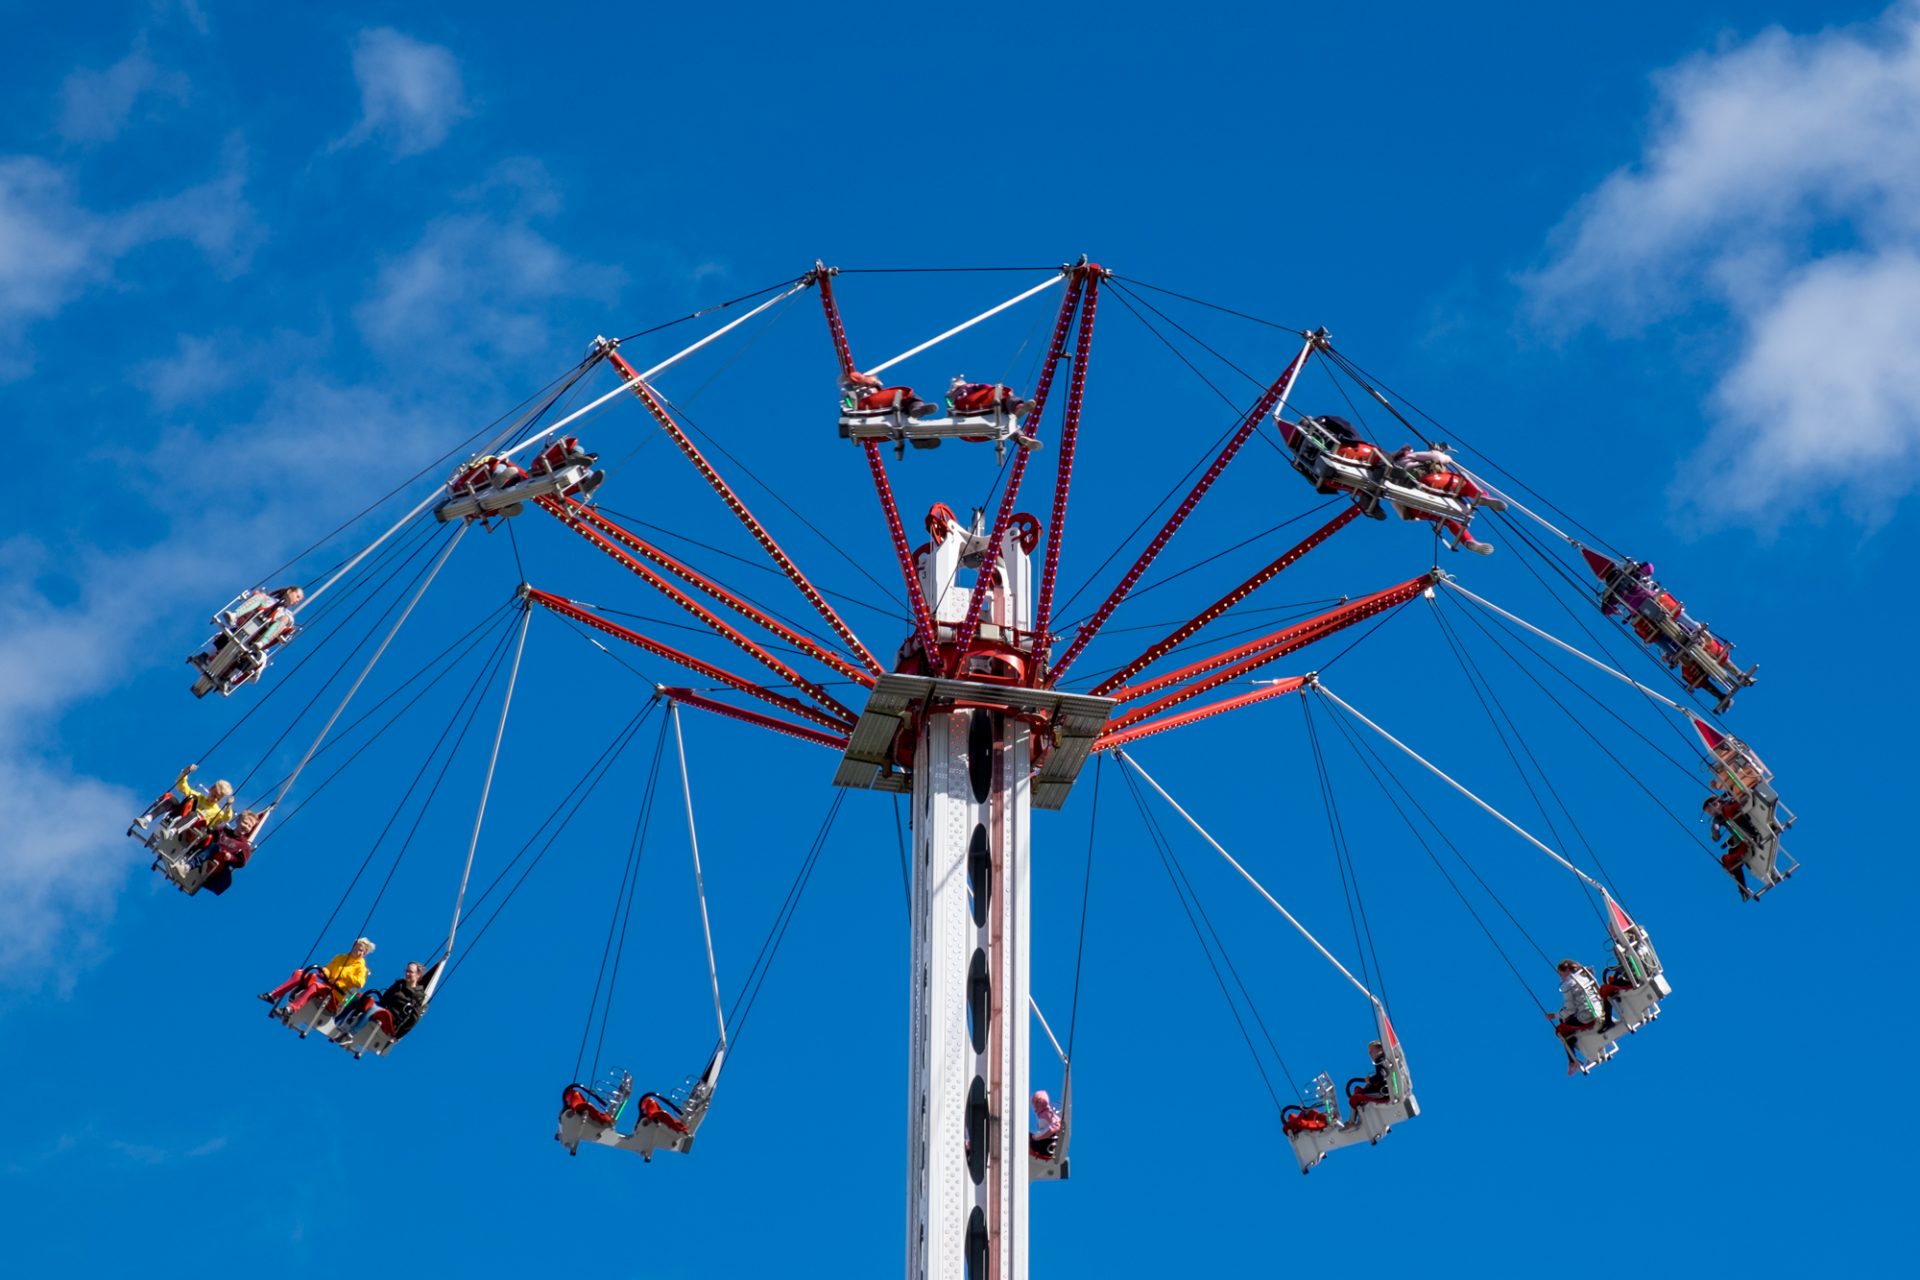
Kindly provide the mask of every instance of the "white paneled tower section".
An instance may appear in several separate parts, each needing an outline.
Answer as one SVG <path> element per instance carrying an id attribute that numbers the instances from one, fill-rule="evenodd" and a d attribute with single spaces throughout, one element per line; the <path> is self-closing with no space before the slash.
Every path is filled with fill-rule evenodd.
<path id="1" fill-rule="evenodd" d="M 908 1173 L 907 1280 L 1026 1280 L 1028 1252 L 1028 1174 L 1026 1108 L 1028 1089 L 1030 728 L 993 703 L 991 686 L 982 685 L 982 705 L 937 709 L 921 719 L 912 772 L 913 872 L 911 1043 Z M 963 620 L 986 539 L 949 523 L 919 559 L 921 582 L 944 644 Z M 1026 629 L 1030 604 L 1028 556 L 1009 529 L 982 616 L 982 638 L 1001 628 Z"/>

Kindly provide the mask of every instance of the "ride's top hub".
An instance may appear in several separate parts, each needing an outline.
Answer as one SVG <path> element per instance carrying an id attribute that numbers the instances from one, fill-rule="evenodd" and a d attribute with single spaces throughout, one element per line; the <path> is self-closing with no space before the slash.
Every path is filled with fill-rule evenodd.
<path id="1" fill-rule="evenodd" d="M 833 783 L 842 787 L 909 792 L 912 779 L 899 754 L 904 743 L 910 753 L 913 727 L 919 718 L 933 710 L 988 709 L 1023 718 L 1033 727 L 1038 766 L 1031 778 L 1033 806 L 1052 811 L 1062 807 L 1115 703 L 1108 698 L 971 681 L 890 673 L 878 679 L 851 733 Z"/>

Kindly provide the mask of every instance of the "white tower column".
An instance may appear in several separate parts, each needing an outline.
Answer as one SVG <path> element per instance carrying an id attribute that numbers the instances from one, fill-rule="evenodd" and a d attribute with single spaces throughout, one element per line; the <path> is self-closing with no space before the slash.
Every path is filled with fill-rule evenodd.
<path id="1" fill-rule="evenodd" d="M 907 1276 L 911 1280 L 1023 1280 L 1027 1277 L 1028 1173 L 1025 1114 L 1029 1087 L 1029 878 L 1030 730 L 995 707 L 993 685 L 979 684 L 981 706 L 936 706 L 920 719 L 914 755 L 912 801 L 914 835 Z M 962 620 L 982 537 L 954 527 L 921 558 L 922 584 L 944 641 Z M 1024 627 L 1027 613 L 1027 558 L 1010 534 L 981 628 Z"/>

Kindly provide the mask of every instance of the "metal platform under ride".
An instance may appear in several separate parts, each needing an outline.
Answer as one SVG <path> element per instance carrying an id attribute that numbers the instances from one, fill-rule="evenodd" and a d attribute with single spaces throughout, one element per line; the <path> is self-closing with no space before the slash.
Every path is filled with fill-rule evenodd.
<path id="1" fill-rule="evenodd" d="M 907 793 L 911 787 L 910 775 L 894 766 L 892 753 L 899 728 L 919 709 L 958 704 L 999 709 L 1046 718 L 1054 728 L 1053 746 L 1032 779 L 1032 803 L 1039 809 L 1061 809 L 1115 703 L 1114 699 L 964 680 L 888 673 L 877 680 L 854 728 L 834 779 L 836 786 Z"/>

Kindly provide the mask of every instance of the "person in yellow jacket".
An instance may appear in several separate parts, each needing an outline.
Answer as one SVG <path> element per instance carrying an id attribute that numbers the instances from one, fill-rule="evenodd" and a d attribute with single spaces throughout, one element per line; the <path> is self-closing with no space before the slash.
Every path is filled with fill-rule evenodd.
<path id="1" fill-rule="evenodd" d="M 369 972 L 365 957 L 375 951 L 375 943 L 361 936 L 347 953 L 336 955 L 323 966 L 309 966 L 296 970 L 288 980 L 273 990 L 259 993 L 258 998 L 270 1004 L 269 1016 L 282 1015 L 277 1002 L 290 995 L 284 1013 L 290 1016 L 316 995 L 325 995 L 328 1011 L 338 1010 L 348 998 L 367 984 Z"/>
<path id="2" fill-rule="evenodd" d="M 194 762 L 184 769 L 171 789 L 154 801 L 129 829 L 128 834 L 147 829 L 155 817 L 170 810 L 182 818 L 197 813 L 201 820 L 203 830 L 209 832 L 233 819 L 233 786 L 224 779 L 217 781 L 204 793 L 191 785 L 188 777 L 200 767 Z"/>

